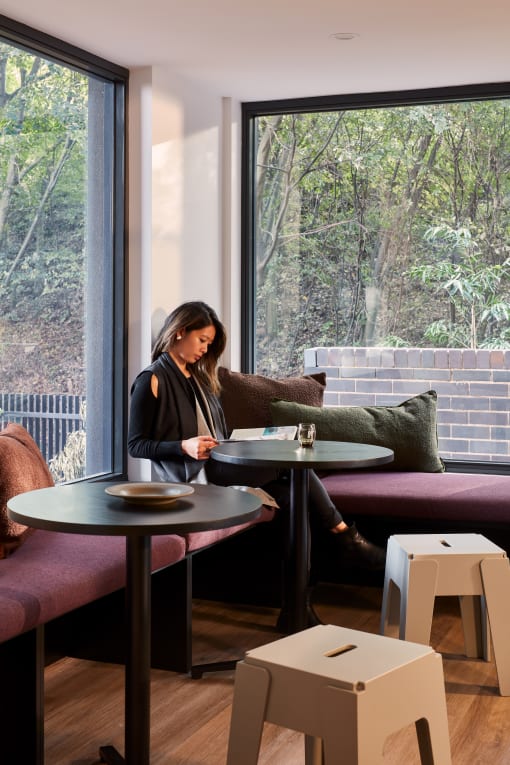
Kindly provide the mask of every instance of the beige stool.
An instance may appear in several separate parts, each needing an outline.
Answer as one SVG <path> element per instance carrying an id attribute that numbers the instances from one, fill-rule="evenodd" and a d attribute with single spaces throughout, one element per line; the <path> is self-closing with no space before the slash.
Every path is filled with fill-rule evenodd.
<path id="1" fill-rule="evenodd" d="M 507 605 L 510 594 L 510 566 L 505 551 L 479 534 L 413 534 L 391 536 L 388 542 L 380 631 L 384 635 L 397 636 L 405 640 L 429 644 L 435 596 L 459 595 L 465 643 L 466 656 L 490 658 L 490 638 L 491 634 L 501 696 L 510 695 L 510 610 Z"/>
<path id="2" fill-rule="evenodd" d="M 244 660 L 237 664 L 227 765 L 257 765 L 264 721 L 305 733 L 305 765 L 375 765 L 382 762 L 384 742 L 390 734 L 411 723 L 415 722 L 422 764 L 427 765 L 450 765 L 451 761 L 442 662 L 441 657 L 429 647 L 330 625 L 319 625 L 248 652 Z"/>

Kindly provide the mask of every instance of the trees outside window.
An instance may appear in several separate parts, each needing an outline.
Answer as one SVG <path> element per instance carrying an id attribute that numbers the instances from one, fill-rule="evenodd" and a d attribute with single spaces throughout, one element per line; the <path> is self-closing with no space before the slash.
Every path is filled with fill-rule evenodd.
<path id="1" fill-rule="evenodd" d="M 315 346 L 372 346 L 510 348 L 510 89 L 500 85 L 435 92 L 373 96 L 336 99 L 288 104 L 244 104 L 246 179 L 245 274 L 251 289 L 247 289 L 247 331 L 253 343 L 246 367 L 275 377 L 302 372 L 304 348 Z"/>
<path id="2" fill-rule="evenodd" d="M 0 24 L 0 292 L 2 311 L 0 318 L 1 421 L 20 421 L 33 434 L 58 481 L 121 472 L 123 427 L 122 328 L 123 317 L 124 97 L 127 73 L 117 67 L 4 19 Z"/>

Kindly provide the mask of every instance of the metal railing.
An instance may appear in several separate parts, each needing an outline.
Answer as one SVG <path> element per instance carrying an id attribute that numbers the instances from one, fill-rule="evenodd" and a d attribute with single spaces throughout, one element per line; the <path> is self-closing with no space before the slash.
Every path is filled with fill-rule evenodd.
<path id="1" fill-rule="evenodd" d="M 0 393 L 0 428 L 14 422 L 22 425 L 30 434 L 39 447 L 44 458 L 47 463 L 64 448 L 68 434 L 84 427 L 81 412 L 86 397 L 73 395 L 13 393 Z"/>

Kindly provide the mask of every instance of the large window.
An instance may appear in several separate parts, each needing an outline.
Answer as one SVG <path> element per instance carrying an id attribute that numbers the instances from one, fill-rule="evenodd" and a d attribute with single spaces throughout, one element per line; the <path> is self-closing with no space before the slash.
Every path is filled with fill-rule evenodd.
<path id="1" fill-rule="evenodd" d="M 2 308 L 0 319 L 0 423 L 18 422 L 26 427 L 38 443 L 57 482 L 123 473 L 124 415 L 123 349 L 124 335 L 124 118 L 127 71 L 0 17 L 0 297 Z"/>
<path id="2" fill-rule="evenodd" d="M 484 382 L 477 369 L 482 357 L 466 353 L 498 352 L 499 382 L 508 381 L 510 336 L 510 88 L 508 84 L 438 90 L 244 105 L 244 200 L 245 369 L 275 376 L 302 373 L 310 349 L 447 349 L 450 378 L 459 359 L 475 359 L 473 381 Z M 484 440 L 505 442 L 496 452 L 473 450 L 472 459 L 510 460 L 508 422 L 500 417 L 498 439 L 495 430 Z M 447 457 L 470 451 L 450 443 L 443 449 Z M 432 381 L 438 365 L 428 364 Z"/>

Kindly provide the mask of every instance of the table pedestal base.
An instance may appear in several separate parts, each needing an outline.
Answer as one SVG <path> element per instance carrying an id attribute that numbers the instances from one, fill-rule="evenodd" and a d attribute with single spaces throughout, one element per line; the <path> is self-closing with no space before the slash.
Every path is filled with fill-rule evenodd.
<path id="1" fill-rule="evenodd" d="M 286 633 L 293 633 L 321 623 L 314 611 L 310 602 L 309 572 L 310 564 L 310 536 L 308 511 L 309 469 L 290 469 L 290 501 L 291 511 L 288 515 L 288 524 L 285 557 L 285 581 L 284 585 L 285 601 L 277 625 L 279 631 Z"/>
<path id="2" fill-rule="evenodd" d="M 151 606 L 150 598 L 151 556 L 151 536 L 127 536 L 126 543 L 126 618 L 129 634 L 125 673 L 126 681 L 125 706 L 125 757 L 122 757 L 114 747 L 109 745 L 99 748 L 100 760 L 108 765 L 149 765 L 150 757 L 150 650 L 151 638 L 150 634 Z"/>
<path id="3" fill-rule="evenodd" d="M 300 630 L 296 630 L 295 623 L 290 614 L 288 609 L 284 606 L 281 610 L 276 623 L 276 628 L 278 632 L 285 634 L 291 634 Z M 309 588 L 307 592 L 304 619 L 305 626 L 300 629 L 316 626 L 322 623 L 313 606 L 311 599 L 313 588 Z"/>
<path id="4" fill-rule="evenodd" d="M 204 673 L 222 671 L 235 670 L 237 664 L 240 659 L 233 659 L 231 660 L 221 661 L 197 665 L 193 665 L 191 668 L 190 675 L 192 679 L 200 679 Z"/>
<path id="5" fill-rule="evenodd" d="M 125 760 L 117 751 L 113 746 L 103 746 L 105 747 L 100 747 L 99 751 L 100 761 L 109 765 L 124 765 Z"/>

